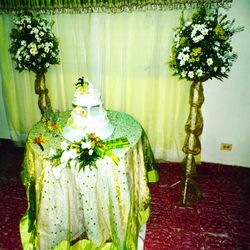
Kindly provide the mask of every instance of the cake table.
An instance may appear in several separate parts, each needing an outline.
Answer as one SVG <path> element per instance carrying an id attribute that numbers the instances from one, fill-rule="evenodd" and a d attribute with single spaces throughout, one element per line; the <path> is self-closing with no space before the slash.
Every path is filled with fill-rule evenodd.
<path id="1" fill-rule="evenodd" d="M 54 136 L 41 121 L 34 125 L 29 134 L 26 149 L 22 173 L 22 179 L 27 191 L 28 209 L 20 221 L 20 233 L 24 249 L 38 249 L 42 250 L 57 249 L 136 249 L 141 247 L 145 233 L 145 226 L 150 214 L 150 195 L 147 183 L 147 171 L 145 163 L 153 164 L 153 158 L 149 143 L 141 125 L 128 114 L 114 111 L 108 111 L 108 117 L 115 131 L 109 139 L 127 136 L 130 147 L 112 150 L 120 159 L 118 166 L 107 156 L 96 162 L 96 167 L 87 166 L 84 170 L 79 171 L 76 163 L 62 170 L 59 177 L 55 178 L 51 165 L 51 161 L 46 158 L 49 154 L 50 148 L 58 148 L 64 139 L 61 135 Z M 70 114 L 70 110 L 59 113 L 59 122 L 64 126 Z M 43 138 L 42 148 L 34 142 L 40 134 Z"/>

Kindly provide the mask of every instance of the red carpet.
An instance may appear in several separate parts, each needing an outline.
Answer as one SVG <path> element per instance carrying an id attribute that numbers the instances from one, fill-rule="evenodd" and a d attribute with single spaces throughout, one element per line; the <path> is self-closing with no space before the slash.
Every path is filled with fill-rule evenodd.
<path id="1" fill-rule="evenodd" d="M 203 198 L 200 203 L 193 207 L 184 208 L 180 206 L 180 188 L 179 183 L 181 172 L 178 164 L 159 164 L 159 169 L 160 181 L 156 184 L 150 184 L 150 188 L 152 196 L 151 209 L 151 216 L 147 226 L 147 230 L 145 244 L 145 250 L 211 250 L 250 250 L 250 169 L 203 163 L 198 169 L 198 182 L 203 194 Z M 23 149 L 17 149 L 6 143 L 0 147 L 0 195 L 1 199 L 0 208 L 0 250 L 17 250 L 21 249 L 19 230 L 19 220 L 25 211 L 27 206 L 25 190 L 20 181 L 19 175 L 23 154 Z"/>
<path id="2" fill-rule="evenodd" d="M 198 169 L 198 177 L 197 181 L 203 193 L 203 198 L 200 203 L 193 207 L 187 208 L 180 207 L 180 190 L 179 181 L 181 174 L 180 167 L 176 164 L 160 164 L 159 169 L 160 181 L 156 184 L 150 185 L 152 198 L 151 207 L 152 210 L 150 219 L 147 225 L 147 231 L 145 245 L 145 250 L 163 249 L 170 250 L 188 250 L 192 249 L 207 250 L 245 250 L 250 249 L 250 169 L 244 168 L 224 166 L 215 164 L 207 164 L 203 163 Z"/>

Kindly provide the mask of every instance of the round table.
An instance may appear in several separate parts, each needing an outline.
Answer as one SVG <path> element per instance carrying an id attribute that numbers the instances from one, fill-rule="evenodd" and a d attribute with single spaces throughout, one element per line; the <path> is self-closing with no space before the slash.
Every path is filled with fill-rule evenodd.
<path id="1" fill-rule="evenodd" d="M 108 117 L 115 131 L 109 139 L 127 136 L 130 147 L 112 150 L 118 157 L 120 162 L 116 165 L 108 156 L 96 161 L 96 167 L 88 166 L 83 170 L 79 171 L 77 163 L 71 163 L 69 167 L 62 170 L 59 177 L 54 175 L 51 161 L 47 157 L 51 148 L 58 148 L 64 139 L 60 134 L 56 135 L 48 130 L 44 123 L 40 122 L 34 125 L 29 134 L 26 149 L 22 173 L 23 182 L 27 190 L 28 208 L 20 223 L 20 230 L 22 242 L 24 249 L 38 249 L 42 250 L 55 249 L 115 249 L 137 249 L 140 230 L 144 229 L 150 213 L 149 207 L 150 199 L 149 189 L 147 185 L 147 171 L 145 165 L 145 159 L 149 157 L 145 149 L 150 147 L 140 124 L 132 117 L 125 113 L 113 111 L 107 111 Z M 63 128 L 71 111 L 66 111 L 59 114 L 59 122 Z M 41 134 L 43 139 L 42 143 L 43 149 L 38 145 L 34 143 Z"/>

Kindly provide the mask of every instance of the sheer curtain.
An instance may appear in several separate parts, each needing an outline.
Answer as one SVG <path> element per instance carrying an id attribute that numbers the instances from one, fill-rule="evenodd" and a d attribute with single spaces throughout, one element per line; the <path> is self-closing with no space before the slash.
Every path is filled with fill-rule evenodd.
<path id="1" fill-rule="evenodd" d="M 173 28 L 179 26 L 180 9 L 170 11 L 154 11 L 110 14 L 106 13 L 64 14 L 47 15 L 48 18 L 55 21 L 53 28 L 55 35 L 59 38 L 61 53 L 61 63 L 51 67 L 46 75 L 46 82 L 54 109 L 65 110 L 72 108 L 71 102 L 75 88 L 74 84 L 80 76 L 85 76 L 94 83 L 95 87 L 101 90 L 102 96 L 106 109 L 112 109 L 129 113 L 141 123 L 147 133 L 157 159 L 176 161 L 182 159 L 183 155 L 181 149 L 185 134 L 184 126 L 188 113 L 189 82 L 178 81 L 177 77 L 173 77 L 167 63 L 171 51 Z M 24 142 L 32 125 L 40 119 L 40 115 L 34 88 L 35 75 L 31 72 L 18 73 L 15 69 L 8 50 L 10 42 L 9 36 L 12 26 L 13 15 L 3 13 L 0 17 L 0 67 L 2 79 L 2 91 L 11 137 L 14 141 Z"/>

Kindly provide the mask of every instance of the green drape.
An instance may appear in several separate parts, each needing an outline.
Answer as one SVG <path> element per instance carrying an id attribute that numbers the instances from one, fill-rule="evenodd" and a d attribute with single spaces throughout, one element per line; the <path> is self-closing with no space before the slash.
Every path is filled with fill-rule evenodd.
<path id="1" fill-rule="evenodd" d="M 0 6 L 0 11 L 5 12 L 17 12 L 27 10 L 33 10 L 45 12 L 46 11 L 54 13 L 63 12 L 115 12 L 141 10 L 155 10 L 178 9 L 195 8 L 204 4 L 210 7 L 224 7 L 229 5 L 233 0 L 72 0 L 7 0 L 2 0 Z"/>

